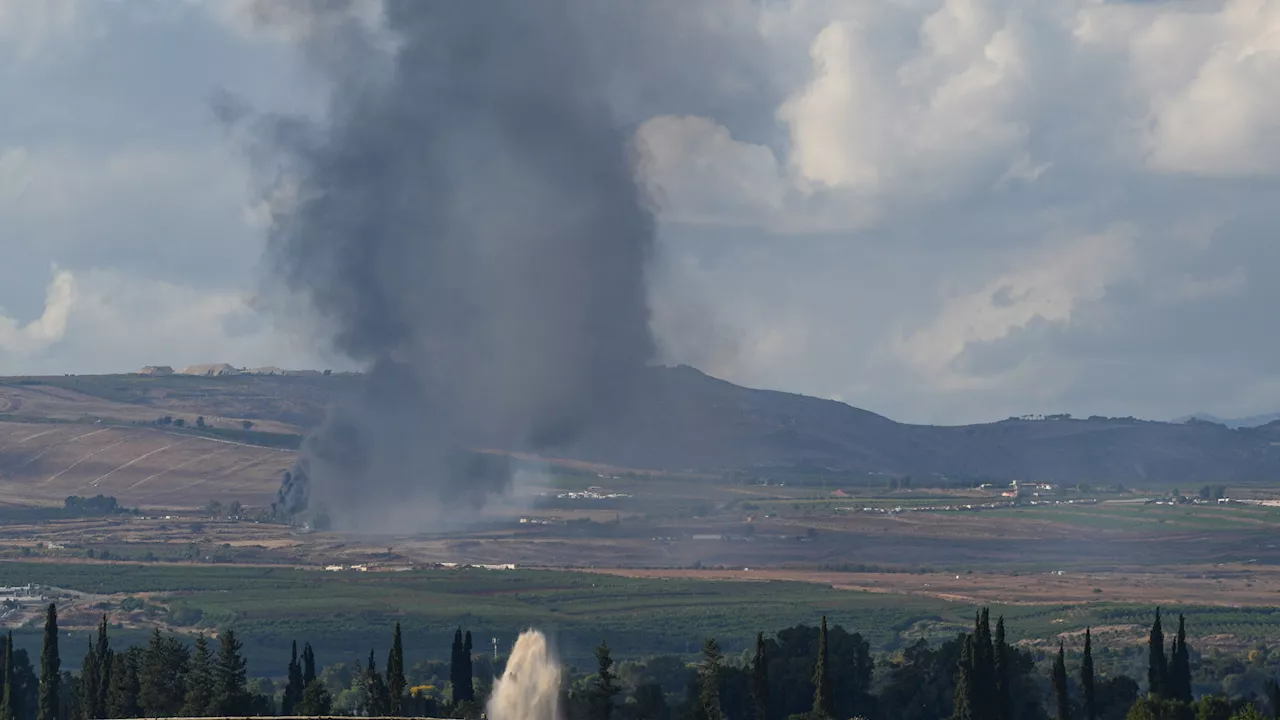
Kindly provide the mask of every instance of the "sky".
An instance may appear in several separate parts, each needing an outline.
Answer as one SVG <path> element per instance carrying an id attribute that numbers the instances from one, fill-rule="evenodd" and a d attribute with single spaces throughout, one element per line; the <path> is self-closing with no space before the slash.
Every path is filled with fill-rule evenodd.
<path id="1" fill-rule="evenodd" d="M 660 362 L 687 363 L 734 382 L 842 400 L 902 421 L 951 424 L 1057 412 L 1166 419 L 1198 411 L 1228 417 L 1280 411 L 1280 337 L 1272 310 L 1280 305 L 1280 92 L 1280 0 L 1193 2 L 1069 0 L 695 0 L 655 0 L 634 21 L 653 25 L 629 37 L 603 32 L 592 41 L 633 58 L 608 99 L 635 139 L 636 171 L 659 215 L 659 243 L 647 280 Z M 213 110 L 214 98 L 232 96 L 258 111 L 321 117 L 329 90 L 298 56 L 298 26 L 265 17 L 254 0 L 0 0 L 0 374 L 129 372 L 149 364 L 231 363 L 239 366 L 346 367 L 295 299 L 282 295 L 263 267 L 265 211 L 243 151 Z M 376 0 L 350 0 L 350 14 L 376 27 L 381 13 Z"/>

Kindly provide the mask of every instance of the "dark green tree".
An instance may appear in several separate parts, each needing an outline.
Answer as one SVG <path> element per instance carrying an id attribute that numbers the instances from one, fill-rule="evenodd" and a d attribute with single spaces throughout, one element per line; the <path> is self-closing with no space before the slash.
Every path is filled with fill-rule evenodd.
<path id="1" fill-rule="evenodd" d="M 972 673 L 973 674 L 971 702 L 973 715 L 978 718 L 996 717 L 997 698 L 995 666 L 995 655 L 988 608 L 983 608 L 978 614 L 975 622 Z"/>
<path id="2" fill-rule="evenodd" d="M 1005 626 L 1002 615 L 997 621 L 992 647 L 993 656 L 992 661 L 993 688 L 995 696 L 994 703 L 994 717 L 998 720 L 1013 720 L 1013 710 L 1010 691 L 1011 677 L 1011 669 L 1010 664 L 1012 651 L 1007 642 Z"/>
<path id="3" fill-rule="evenodd" d="M 291 656 L 287 671 L 287 681 L 282 696 L 281 704 L 282 716 L 293 716 L 298 705 L 301 701 L 302 694 L 304 690 L 303 673 L 302 667 L 298 657 L 298 647 L 295 639 L 291 646 Z"/>
<path id="4" fill-rule="evenodd" d="M 463 675 L 463 680 L 466 702 L 475 702 L 473 656 L 473 648 L 471 631 L 467 630 L 464 635 L 462 659 Z"/>
<path id="5" fill-rule="evenodd" d="M 141 647 L 132 647 L 126 652 L 116 653 L 113 659 L 107 705 L 108 716 L 112 718 L 135 718 L 141 715 L 138 699 L 140 688 L 138 672 L 142 651 Z"/>
<path id="6" fill-rule="evenodd" d="M 386 684 L 381 674 L 377 671 L 374 651 L 371 648 L 364 675 L 364 684 L 368 699 L 368 712 L 370 716 L 380 717 L 388 715 L 389 697 Z"/>
<path id="7" fill-rule="evenodd" d="M 1080 672 L 1080 680 L 1084 714 L 1085 720 L 1097 720 L 1097 707 L 1095 689 L 1095 672 L 1092 654 L 1091 628 L 1086 628 L 1085 642 Z"/>
<path id="8" fill-rule="evenodd" d="M 1064 645 L 1060 642 L 1059 651 L 1054 662 L 1052 673 L 1052 685 L 1056 703 L 1056 720 L 1070 720 L 1070 706 L 1068 692 Z"/>
<path id="9" fill-rule="evenodd" d="M 317 679 L 317 669 L 314 651 L 308 642 L 304 644 L 302 655 L 302 679 L 304 688 Z"/>
<path id="10" fill-rule="evenodd" d="M 213 711 L 219 716 L 227 716 L 244 715 L 248 713 L 251 699 L 247 687 L 246 661 L 243 656 L 241 643 L 236 637 L 234 630 L 228 629 L 220 635 L 217 659 L 214 665 L 214 678 Z"/>
<path id="11" fill-rule="evenodd" d="M 610 720 L 614 707 L 614 699 L 621 690 L 615 672 L 610 650 L 606 642 L 602 641 L 595 651 L 597 662 L 597 672 L 591 683 L 589 698 L 589 711 L 591 720 Z"/>
<path id="12" fill-rule="evenodd" d="M 769 720 L 769 701 L 768 658 L 763 633 L 758 631 L 755 651 L 751 666 L 751 675 L 750 698 L 755 720 Z"/>
<path id="13" fill-rule="evenodd" d="M 1273 720 L 1280 719 L 1280 683 L 1273 679 L 1268 679 L 1265 684 L 1264 690 L 1271 712 Z"/>
<path id="14" fill-rule="evenodd" d="M 1157 696 L 1165 696 L 1167 692 L 1166 682 L 1168 665 L 1164 650 L 1164 638 L 1159 607 L 1157 608 L 1155 619 L 1150 632 L 1149 641 L 1148 676 L 1148 688 L 1149 694 Z"/>
<path id="15" fill-rule="evenodd" d="M 451 654 L 450 671 L 450 681 L 453 689 L 452 694 L 453 703 L 455 707 L 463 703 L 474 701 L 474 690 L 471 671 L 470 643 L 464 640 L 463 631 L 459 628 L 455 633 Z M 469 631 L 465 637 L 470 637 Z"/>
<path id="16" fill-rule="evenodd" d="M 1187 645 L 1185 626 L 1185 617 L 1180 614 L 1179 619 L 1178 631 L 1173 644 L 1166 683 L 1167 690 L 1170 698 L 1179 702 L 1188 703 L 1193 701 L 1189 649 Z"/>
<path id="17" fill-rule="evenodd" d="M 1196 713 L 1196 720 L 1231 720 L 1232 714 L 1232 705 L 1225 697 L 1214 695 L 1204 696 L 1197 704 Z"/>
<path id="18" fill-rule="evenodd" d="M 195 651 L 191 658 L 185 680 L 185 693 L 181 714 L 186 717 L 202 717 L 209 716 L 213 707 L 214 685 L 214 663 L 212 653 L 206 638 L 202 632 L 195 641 Z"/>
<path id="19" fill-rule="evenodd" d="M 297 709 L 298 716 L 328 716 L 332 711 L 331 697 L 326 686 L 322 680 L 313 678 L 305 687 L 301 701 Z"/>
<path id="20" fill-rule="evenodd" d="M 98 628 L 97 639 L 90 638 L 90 644 L 83 663 L 80 677 L 79 698 L 81 706 L 81 716 L 87 720 L 100 720 L 107 717 L 106 702 L 112 658 L 107 629 L 107 619 L 105 613 Z"/>
<path id="21" fill-rule="evenodd" d="M 827 641 L 828 633 L 827 620 L 824 614 L 821 621 L 816 662 L 814 668 L 812 682 L 814 689 L 812 716 L 815 720 L 826 720 L 832 717 L 832 696 L 830 678 L 827 668 L 828 660 L 828 646 Z"/>
<path id="22" fill-rule="evenodd" d="M 630 720 L 666 720 L 669 715 L 669 711 L 664 692 L 662 686 L 656 683 L 645 683 L 636 688 L 633 696 L 634 702 L 625 706 L 629 711 L 626 716 Z"/>
<path id="23" fill-rule="evenodd" d="M 55 604 L 50 603 L 47 609 L 46 615 L 41 663 L 41 670 L 37 716 L 37 720 L 58 720 L 59 687 L 61 678 L 58 645 L 57 612 Z"/>
<path id="24" fill-rule="evenodd" d="M 3 694 L 0 700 L 0 720 L 19 720 L 19 715 L 17 711 L 17 701 L 15 667 L 12 632 L 9 632 L 3 644 L 3 675 L 0 679 L 3 683 Z"/>
<path id="25" fill-rule="evenodd" d="M 963 638 L 963 644 L 957 670 L 957 675 L 955 684 L 952 720 L 982 720 L 981 716 L 974 714 L 975 679 L 974 674 L 974 638 L 971 634 Z"/>
<path id="26" fill-rule="evenodd" d="M 724 660 L 723 654 L 714 638 L 709 638 L 705 641 L 702 651 L 703 659 L 697 673 L 698 707 L 700 720 L 725 720 L 721 707 L 720 689 Z"/>
<path id="27" fill-rule="evenodd" d="M 405 693 L 407 689 L 407 683 L 404 670 L 404 661 L 401 626 L 397 621 L 395 626 L 392 646 L 388 656 L 386 675 L 386 681 L 389 698 L 388 713 L 393 716 L 402 716 Z"/>
<path id="28" fill-rule="evenodd" d="M 185 699 L 185 677 L 190 656 L 185 645 L 175 637 L 162 635 L 159 629 L 155 629 L 142 656 L 142 662 L 138 672 L 139 688 L 138 704 L 147 717 L 174 717 L 179 715 Z"/>

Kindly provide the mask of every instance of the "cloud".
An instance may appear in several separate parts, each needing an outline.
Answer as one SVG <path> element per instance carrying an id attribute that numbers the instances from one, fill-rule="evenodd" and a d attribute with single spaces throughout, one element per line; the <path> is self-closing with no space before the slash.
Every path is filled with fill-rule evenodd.
<path id="1" fill-rule="evenodd" d="M 7 50 L 21 60 L 29 59 L 37 53 L 52 39 L 69 31 L 76 24 L 81 12 L 78 0 L 0 0 L 0 52 Z"/>
<path id="2" fill-rule="evenodd" d="M 113 269 L 91 269 L 78 273 L 56 269 L 47 290 L 43 314 L 25 324 L 0 314 L 0 374 L 22 374 L 108 372 L 131 372 L 147 364 L 185 365 L 225 361 L 237 366 L 289 365 L 293 367 L 314 367 L 320 360 L 299 332 L 273 325 L 259 309 L 257 297 L 236 289 L 200 290 L 162 281 L 144 281 Z"/>
<path id="3" fill-rule="evenodd" d="M 77 296 L 75 279 L 70 272 L 54 269 L 53 279 L 47 290 L 43 313 L 37 318 L 21 325 L 17 320 L 6 316 L 0 308 L 0 351 L 14 355 L 27 355 L 44 350 L 63 339 L 67 329 L 68 319 Z"/>

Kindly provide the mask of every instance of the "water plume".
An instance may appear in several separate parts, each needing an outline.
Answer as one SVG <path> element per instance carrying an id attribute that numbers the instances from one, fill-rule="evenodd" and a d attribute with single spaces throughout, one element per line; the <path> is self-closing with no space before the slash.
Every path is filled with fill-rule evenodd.
<path id="1" fill-rule="evenodd" d="M 505 671 L 500 679 L 496 681 L 487 709 L 490 720 L 560 720 L 561 666 L 549 649 L 545 635 L 536 630 L 527 630 L 520 635 L 508 660 Z"/>

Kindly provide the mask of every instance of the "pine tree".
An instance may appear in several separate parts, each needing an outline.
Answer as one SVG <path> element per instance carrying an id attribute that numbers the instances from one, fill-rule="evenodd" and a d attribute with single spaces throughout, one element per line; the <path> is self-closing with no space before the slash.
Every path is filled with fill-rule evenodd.
<path id="1" fill-rule="evenodd" d="M 827 642 L 828 632 L 826 615 L 821 619 L 817 655 L 812 681 L 814 689 L 814 695 L 811 716 L 816 719 L 828 719 L 832 717 L 832 698 L 829 672 L 827 668 L 828 654 L 828 646 Z"/>
<path id="2" fill-rule="evenodd" d="M 393 716 L 400 716 L 403 711 L 403 703 L 407 684 L 404 672 L 404 662 L 401 627 L 399 623 L 396 623 L 393 638 L 392 646 L 388 657 L 386 675 L 387 692 L 389 696 L 388 713 Z"/>
<path id="3" fill-rule="evenodd" d="M 1010 690 L 1010 649 L 1007 642 L 1003 615 L 997 621 L 992 649 L 993 653 L 992 668 L 994 691 L 994 717 L 998 720 L 1013 720 L 1012 704 Z"/>
<path id="4" fill-rule="evenodd" d="M 751 676 L 750 697 L 755 720 L 767 720 L 769 707 L 768 668 L 765 643 L 762 632 L 758 632 L 755 653 L 751 667 Z"/>
<path id="5" fill-rule="evenodd" d="M 157 627 L 153 632 L 150 640 L 142 656 L 142 663 L 138 672 L 140 689 L 138 701 L 143 712 L 150 717 L 173 717 L 179 713 L 184 702 L 184 680 L 189 660 L 188 650 L 184 644 L 173 636 L 164 636 Z"/>
<path id="6" fill-rule="evenodd" d="M 1085 642 L 1081 667 L 1081 687 L 1083 698 L 1085 720 L 1097 720 L 1097 713 L 1095 689 L 1095 673 L 1092 653 L 1091 628 L 1086 628 Z"/>
<path id="7" fill-rule="evenodd" d="M 108 716 L 112 718 L 136 718 L 142 714 L 138 705 L 139 686 L 138 667 L 141 648 L 133 647 L 127 652 L 118 653 L 114 655 L 110 678 L 107 707 Z"/>
<path id="8" fill-rule="evenodd" d="M 1056 720 L 1070 720 L 1069 702 L 1067 682 L 1067 674 L 1065 662 L 1065 651 L 1064 646 L 1060 640 L 1060 647 L 1052 669 L 1052 683 L 1057 709 Z"/>
<path id="9" fill-rule="evenodd" d="M 302 667 L 299 661 L 296 639 L 291 646 L 291 656 L 287 672 L 287 682 L 282 695 L 281 705 L 282 715 L 288 717 L 294 715 L 297 706 L 300 702 L 304 688 Z"/>
<path id="10" fill-rule="evenodd" d="M 229 716 L 244 715 L 249 712 L 250 698 L 247 688 L 246 662 L 242 654 L 242 645 L 235 636 L 234 630 L 227 629 L 220 637 L 218 656 L 214 668 L 214 680 L 213 709 L 217 716 Z"/>
<path id="11" fill-rule="evenodd" d="M 703 661 L 699 668 L 697 677 L 699 693 L 698 700 L 701 711 L 701 720 L 725 720 L 721 707 L 720 696 L 720 687 L 723 665 L 723 655 L 715 639 L 708 637 L 702 650 L 703 656 Z"/>
<path id="12" fill-rule="evenodd" d="M 302 679 L 304 688 L 308 686 L 317 679 L 317 671 L 314 651 L 308 642 L 304 644 L 302 655 Z"/>
<path id="13" fill-rule="evenodd" d="M 17 697 L 15 690 L 15 682 L 13 640 L 11 630 L 3 644 L 3 675 L 0 679 L 3 683 L 3 695 L 0 699 L 0 720 L 18 720 L 18 714 L 16 710 Z"/>
<path id="14" fill-rule="evenodd" d="M 954 708 L 951 720 L 984 720 L 973 712 L 974 676 L 973 670 L 974 658 L 974 639 L 972 635 L 964 637 L 958 668 L 958 673 L 955 685 Z"/>
<path id="15" fill-rule="evenodd" d="M 214 671 L 212 654 L 205 636 L 202 632 L 195 641 L 195 652 L 190 662 L 185 684 L 185 694 L 181 712 L 184 717 L 203 717 L 211 715 L 214 691 Z"/>
<path id="16" fill-rule="evenodd" d="M 1149 694 L 1157 696 L 1167 696 L 1166 680 L 1167 674 L 1167 661 L 1164 651 L 1164 639 L 1161 622 L 1160 611 L 1157 607 L 1155 620 L 1151 629 L 1149 639 L 1149 655 L 1148 678 Z"/>
<path id="17" fill-rule="evenodd" d="M 597 673 L 592 683 L 590 694 L 590 720 L 610 720 L 614 706 L 614 698 L 621 690 L 617 683 L 617 677 L 613 670 L 614 663 L 607 643 L 603 641 L 595 650 L 597 662 Z"/>
<path id="18" fill-rule="evenodd" d="M 57 612 L 55 604 L 51 603 L 47 608 L 42 655 L 37 720 L 58 720 L 58 712 L 59 688 L 61 679 L 58 646 Z"/>

